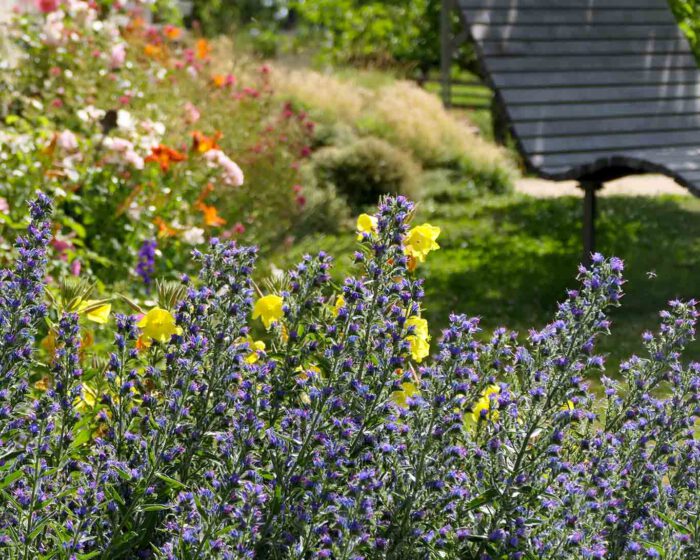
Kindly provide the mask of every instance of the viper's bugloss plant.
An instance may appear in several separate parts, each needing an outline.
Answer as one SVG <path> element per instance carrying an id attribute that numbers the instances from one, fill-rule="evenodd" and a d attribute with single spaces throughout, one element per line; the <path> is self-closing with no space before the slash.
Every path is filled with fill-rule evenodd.
<path id="1" fill-rule="evenodd" d="M 115 314 L 113 346 L 108 356 L 91 355 L 80 326 L 83 316 L 70 310 L 104 309 L 105 303 L 48 306 L 43 303 L 44 253 L 50 238 L 47 199 L 40 195 L 32 205 L 28 235 L 18 240 L 16 265 L 0 276 L 0 556 L 9 560 L 48 559 L 367 559 L 698 558 L 700 454 L 694 419 L 700 414 L 700 365 L 681 362 L 681 350 L 694 337 L 696 302 L 671 302 L 657 334 L 644 334 L 645 356 L 628 359 L 613 377 L 603 377 L 604 395 L 592 393 L 586 379 L 605 373 L 604 357 L 595 353 L 596 339 L 609 333 L 608 310 L 621 304 L 623 262 L 594 255 L 591 267 L 579 269 L 579 289 L 569 291 L 551 323 L 523 338 L 502 328 L 485 338 L 477 319 L 454 314 L 438 342 L 431 341 L 421 307 L 423 282 L 409 273 L 438 249 L 439 228 L 426 224 L 410 229 L 414 206 L 403 197 L 385 198 L 375 216 L 363 215 L 358 222 L 357 274 L 336 287 L 330 277 L 331 258 L 324 253 L 308 257 L 284 276 L 259 287 L 251 281 L 256 250 L 212 239 L 206 251 L 193 253 L 201 271 L 197 279 L 182 278 L 180 286 L 158 283 L 157 305 L 131 315 Z M 33 338 L 49 322 L 52 334 L 47 363 L 42 363 Z"/>

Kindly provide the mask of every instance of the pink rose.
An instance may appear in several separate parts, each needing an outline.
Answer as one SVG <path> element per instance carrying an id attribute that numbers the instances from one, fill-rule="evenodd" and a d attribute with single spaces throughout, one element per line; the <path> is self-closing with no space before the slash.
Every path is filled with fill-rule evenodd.
<path id="1" fill-rule="evenodd" d="M 199 111 L 195 105 L 190 102 L 186 102 L 184 107 L 185 113 L 185 117 L 186 121 L 190 124 L 194 124 L 200 119 L 201 115 Z"/>
<path id="2" fill-rule="evenodd" d="M 126 45 L 123 43 L 118 43 L 112 48 L 110 56 L 110 69 L 117 69 L 122 67 L 125 61 L 126 55 Z"/>
<path id="3" fill-rule="evenodd" d="M 67 151 L 75 151 L 78 147 L 78 143 L 77 139 L 75 135 L 71 130 L 65 130 L 58 134 L 57 140 L 57 144 L 62 150 Z"/>
<path id="4" fill-rule="evenodd" d="M 220 150 L 216 149 L 213 149 L 208 151 L 203 155 L 208 162 L 210 167 L 217 167 L 221 169 L 223 181 L 229 185 L 237 186 L 242 186 L 244 182 L 244 175 L 240 167 Z"/>

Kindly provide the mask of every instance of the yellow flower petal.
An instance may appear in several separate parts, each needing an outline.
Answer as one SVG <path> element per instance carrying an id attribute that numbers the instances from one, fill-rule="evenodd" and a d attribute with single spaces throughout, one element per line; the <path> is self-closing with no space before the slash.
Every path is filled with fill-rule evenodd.
<path id="1" fill-rule="evenodd" d="M 255 304 L 253 310 L 253 319 L 260 318 L 267 329 L 270 328 L 272 324 L 280 320 L 284 316 L 283 307 L 283 298 L 276 295 L 268 295 L 259 299 Z"/>
<path id="2" fill-rule="evenodd" d="M 337 297 L 335 304 L 333 308 L 333 315 L 337 317 L 341 309 L 345 308 L 346 302 L 344 297 L 342 294 Z"/>
<path id="3" fill-rule="evenodd" d="M 87 300 L 80 303 L 78 309 L 78 313 L 83 313 L 87 310 L 86 318 L 89 320 L 99 324 L 105 324 L 108 322 L 112 307 L 109 303 L 94 307 L 100 300 Z"/>
<path id="4" fill-rule="evenodd" d="M 255 341 L 249 340 L 249 345 L 252 351 L 245 359 L 246 363 L 251 364 L 256 363 L 259 359 L 259 353 L 264 351 L 266 347 L 265 343 L 262 341 Z"/>
<path id="5" fill-rule="evenodd" d="M 430 338 L 428 324 L 426 320 L 418 316 L 412 316 L 407 319 L 406 324 L 407 329 L 411 327 L 413 333 L 406 337 L 410 344 L 410 350 L 411 356 L 415 361 L 419 363 L 429 355 L 429 344 Z"/>
<path id="6" fill-rule="evenodd" d="M 499 417 L 499 412 L 497 409 L 497 404 L 494 402 L 501 389 L 498 385 L 490 385 L 483 390 L 481 396 L 472 407 L 472 410 L 464 415 L 464 421 L 467 427 L 474 428 L 481 420 L 486 419 L 493 421 L 497 421 Z M 485 410 L 486 414 L 482 414 Z"/>
<path id="7" fill-rule="evenodd" d="M 357 220 L 356 227 L 358 234 L 358 240 L 363 240 L 363 234 L 372 234 L 377 232 L 377 218 L 373 216 L 366 214 L 361 214 Z"/>
<path id="8" fill-rule="evenodd" d="M 404 241 L 404 253 L 409 257 L 413 259 L 417 262 L 424 262 L 428 253 L 432 251 L 440 248 L 436 241 L 441 232 L 440 228 L 427 223 L 422 225 L 412 228 L 407 235 Z"/>
<path id="9" fill-rule="evenodd" d="M 73 402 L 73 406 L 76 410 L 81 412 L 95 407 L 98 401 L 98 394 L 96 390 L 83 382 L 81 389 L 81 393 Z"/>
<path id="10" fill-rule="evenodd" d="M 161 308 L 156 307 L 152 309 L 145 315 L 141 319 L 136 325 L 142 330 L 144 336 L 151 340 L 154 340 L 161 343 L 168 343 L 174 334 L 181 335 L 183 330 L 176 325 L 175 319 L 171 313 Z"/>
<path id="11" fill-rule="evenodd" d="M 391 396 L 392 401 L 396 404 L 402 408 L 407 408 L 408 404 L 407 399 L 416 395 L 420 394 L 415 384 L 409 382 L 401 383 L 402 391 L 394 391 Z"/>

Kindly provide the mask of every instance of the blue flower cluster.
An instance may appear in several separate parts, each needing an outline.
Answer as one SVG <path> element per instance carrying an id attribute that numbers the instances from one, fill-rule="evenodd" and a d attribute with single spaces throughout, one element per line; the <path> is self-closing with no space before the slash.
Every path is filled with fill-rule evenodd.
<path id="1" fill-rule="evenodd" d="M 155 271 L 155 262 L 157 243 L 155 239 L 148 239 L 143 241 L 137 255 L 136 273 L 142 280 L 145 285 L 149 287 L 152 282 Z"/>
<path id="2" fill-rule="evenodd" d="M 283 317 L 265 330 L 249 321 L 258 288 L 251 279 L 257 251 L 214 239 L 205 252 L 194 252 L 202 272 L 196 280 L 183 277 L 179 296 L 166 304 L 178 327 L 169 342 L 145 339 L 133 315 L 117 315 L 110 355 L 85 357 L 77 314 L 66 312 L 56 319 L 50 364 L 38 364 L 34 341 L 49 310 L 43 302 L 45 251 L 49 238 L 49 200 L 38 195 L 27 235 L 18 240 L 16 267 L 0 272 L 0 557 L 15 560 L 46 558 L 65 560 L 112 559 L 455 559 L 700 558 L 700 445 L 694 425 L 700 413 L 700 364 L 683 364 L 680 353 L 695 334 L 696 302 L 674 302 L 662 313 L 659 333 L 643 335 L 645 355 L 627 360 L 613 378 L 606 378 L 604 357 L 595 353 L 596 341 L 610 332 L 609 310 L 621 304 L 623 262 L 594 255 L 591 267 L 579 269 L 580 288 L 569 291 L 550 324 L 523 339 L 503 328 L 484 338 L 477 319 L 453 314 L 430 359 L 415 363 L 411 350 L 423 296 L 422 281 L 409 275 L 403 244 L 414 207 L 402 197 L 384 199 L 376 215 L 376 231 L 364 233 L 354 259 L 359 272 L 337 287 L 330 278 L 331 257 L 324 253 L 308 257 L 270 288 L 283 300 Z M 585 380 L 601 374 L 604 394 L 596 395 Z M 39 384 L 28 383 L 43 366 L 48 376 Z"/>

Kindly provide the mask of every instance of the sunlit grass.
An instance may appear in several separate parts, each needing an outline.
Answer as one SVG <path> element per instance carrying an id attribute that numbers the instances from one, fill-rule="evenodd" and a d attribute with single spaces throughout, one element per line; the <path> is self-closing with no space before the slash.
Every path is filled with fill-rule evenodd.
<path id="1" fill-rule="evenodd" d="M 418 272 L 426 279 L 425 315 L 429 320 L 434 336 L 438 336 L 452 311 L 480 316 L 486 333 L 502 324 L 526 336 L 529 327 L 541 327 L 549 321 L 566 289 L 576 285 L 574 278 L 581 255 L 581 200 L 573 197 L 537 199 L 521 195 L 487 196 L 474 197 L 465 186 L 450 185 L 445 178 L 432 175 L 426 189 L 430 195 L 418 208 L 417 221 L 428 221 L 443 228 L 440 240 L 441 250 L 432 254 Z M 656 329 L 658 313 L 673 298 L 689 299 L 700 295 L 700 200 L 687 197 L 607 197 L 600 200 L 598 226 L 599 250 L 607 255 L 617 255 L 626 261 L 626 294 L 621 308 L 613 311 L 613 334 L 603 340 L 600 348 L 607 355 L 611 371 L 630 354 L 643 352 L 640 337 L 644 331 Z M 293 262 L 301 253 L 325 248 L 337 257 L 336 273 L 339 278 L 348 271 L 351 252 L 354 248 L 352 231 L 341 235 L 309 239 L 290 254 L 278 258 L 279 264 Z M 693 343 L 686 354 L 689 359 L 700 359 L 700 343 Z"/>

